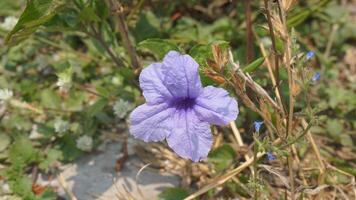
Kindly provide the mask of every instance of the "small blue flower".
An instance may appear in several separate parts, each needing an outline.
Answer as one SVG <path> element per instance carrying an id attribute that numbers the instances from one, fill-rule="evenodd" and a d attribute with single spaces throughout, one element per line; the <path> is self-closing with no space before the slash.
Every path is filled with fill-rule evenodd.
<path id="1" fill-rule="evenodd" d="M 311 80 L 314 82 L 319 81 L 321 76 L 320 72 L 316 72 L 312 77 Z"/>
<path id="2" fill-rule="evenodd" d="M 267 152 L 267 159 L 268 161 L 272 161 L 276 159 L 276 157 L 271 153 L 273 152 Z"/>
<path id="3" fill-rule="evenodd" d="M 256 121 L 252 124 L 254 124 L 255 131 L 258 132 L 260 131 L 260 129 L 264 122 L 262 121 Z"/>
<path id="4" fill-rule="evenodd" d="M 316 52 L 310 51 L 308 53 L 307 51 L 306 58 L 308 60 L 309 60 L 314 57 L 315 53 Z"/>

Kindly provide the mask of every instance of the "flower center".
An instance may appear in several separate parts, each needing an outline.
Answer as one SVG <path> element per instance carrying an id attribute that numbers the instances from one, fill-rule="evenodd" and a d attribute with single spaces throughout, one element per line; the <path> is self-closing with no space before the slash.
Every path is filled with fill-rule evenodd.
<path id="1" fill-rule="evenodd" d="M 192 108 L 195 104 L 195 99 L 193 98 L 179 98 L 181 99 L 177 99 L 172 102 L 172 105 L 177 108 L 175 109 L 182 110 L 186 110 Z"/>

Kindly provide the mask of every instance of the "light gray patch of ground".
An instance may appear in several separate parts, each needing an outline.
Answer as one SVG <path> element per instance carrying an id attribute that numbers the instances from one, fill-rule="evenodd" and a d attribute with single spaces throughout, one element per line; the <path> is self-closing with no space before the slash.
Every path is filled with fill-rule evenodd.
<path id="1" fill-rule="evenodd" d="M 168 187 L 173 187 L 179 185 L 180 180 L 177 176 L 160 174 L 157 170 L 145 168 L 139 175 L 139 186 L 145 198 L 141 197 L 137 189 L 136 176 L 142 165 L 143 165 L 136 156 L 132 155 L 118 174 L 114 171 L 115 163 L 120 153 L 121 147 L 120 143 L 107 144 L 106 150 L 104 152 L 94 155 L 85 156 L 77 161 L 73 164 L 63 166 L 63 170 L 62 174 L 65 178 L 69 188 L 79 200 L 92 200 L 96 199 L 107 200 L 112 200 L 117 199 L 117 195 L 121 193 L 121 197 L 125 196 L 124 186 L 136 199 L 157 199 L 158 194 Z"/>

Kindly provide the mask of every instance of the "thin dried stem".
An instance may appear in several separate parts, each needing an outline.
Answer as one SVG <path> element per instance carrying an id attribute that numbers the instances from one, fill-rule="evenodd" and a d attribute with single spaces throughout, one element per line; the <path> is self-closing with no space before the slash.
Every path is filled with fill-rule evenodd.
<path id="1" fill-rule="evenodd" d="M 264 0 L 264 4 L 267 16 L 268 25 L 271 39 L 272 43 L 272 50 L 275 57 L 274 61 L 275 65 L 274 68 L 275 66 L 274 76 L 276 80 L 276 87 L 280 92 L 279 83 L 280 83 L 279 78 L 279 61 L 278 52 L 276 47 L 276 43 L 274 31 L 272 22 L 270 10 L 270 6 L 268 2 L 268 0 Z"/>
<path id="2" fill-rule="evenodd" d="M 252 19 L 251 14 L 252 16 L 251 7 L 251 0 L 245 0 L 245 6 L 246 24 L 246 46 L 247 50 L 246 59 L 247 63 L 253 62 L 252 61 L 254 56 L 253 45 L 253 34 L 252 23 Z"/>
<path id="3" fill-rule="evenodd" d="M 57 177 L 59 183 L 65 192 L 67 193 L 71 200 L 77 200 L 76 196 L 68 189 L 68 187 L 67 183 L 65 179 L 61 173 L 59 173 Z"/>
<path id="4" fill-rule="evenodd" d="M 302 179 L 304 187 L 305 186 L 309 185 L 308 184 L 306 180 L 305 175 L 303 171 L 302 169 L 301 171 L 300 159 L 299 159 L 297 150 L 294 144 L 292 144 L 291 147 L 292 147 L 292 151 L 294 155 L 294 159 L 296 163 L 296 164 L 298 167 L 299 175 Z"/>
<path id="5" fill-rule="evenodd" d="M 247 160 L 237 168 L 233 169 L 226 173 L 213 179 L 211 182 L 197 191 L 185 198 L 185 200 L 191 200 L 198 197 L 211 189 L 216 187 L 224 183 L 232 178 L 245 169 L 253 164 L 254 160 L 254 158 L 249 158 L 251 159 Z M 265 153 L 266 152 L 259 152 L 256 157 L 258 159 L 262 158 Z M 279 144 L 281 141 L 281 139 L 277 139 L 271 144 L 275 145 Z"/>
<path id="6" fill-rule="evenodd" d="M 262 54 L 265 58 L 267 66 L 267 67 L 270 77 L 272 81 L 273 88 L 274 88 L 277 99 L 278 105 L 279 103 L 280 108 L 283 108 L 283 103 L 282 100 L 281 95 L 277 87 L 277 84 L 276 79 L 273 73 L 272 65 L 270 59 L 269 59 L 265 48 L 262 42 L 259 42 L 259 46 Z M 281 110 L 284 111 L 283 109 Z M 284 115 L 284 112 L 283 113 Z"/>
<path id="7" fill-rule="evenodd" d="M 243 141 L 240 133 L 234 121 L 232 121 L 231 123 L 230 121 L 230 126 L 237 142 L 238 146 L 244 146 L 244 142 Z M 244 156 L 245 160 L 249 160 L 250 158 L 247 152 Z M 254 171 L 251 166 L 250 168 L 252 175 L 254 175 Z"/>
<path id="8" fill-rule="evenodd" d="M 240 133 L 236 126 L 235 122 L 230 122 L 230 126 L 232 130 L 237 142 L 239 146 L 244 146 L 244 144 Z M 248 160 L 251 158 L 247 155 L 249 154 L 245 154 L 244 156 L 246 160 Z"/>
<path id="9" fill-rule="evenodd" d="M 332 30 L 328 39 L 328 42 L 325 50 L 324 57 L 326 57 L 327 58 L 330 54 L 330 50 L 331 52 L 332 45 L 334 41 L 335 36 L 339 27 L 339 25 L 338 24 L 334 24 L 332 27 Z"/>
<path id="10" fill-rule="evenodd" d="M 112 9 L 112 11 L 116 18 L 117 26 L 118 30 L 120 33 L 122 40 L 127 51 L 130 57 L 131 62 L 133 70 L 134 69 L 138 69 L 141 67 L 140 66 L 137 54 L 133 44 L 132 43 L 131 39 L 129 37 L 129 33 L 127 25 L 125 21 L 124 10 L 121 4 L 118 2 L 114 0 L 109 0 L 109 4 Z"/>
<path id="11" fill-rule="evenodd" d="M 320 178 L 323 177 L 324 177 L 325 169 L 326 169 L 323 160 L 322 162 L 322 157 L 321 157 L 319 149 L 316 144 L 314 139 L 310 131 L 308 129 L 307 133 L 307 137 L 317 158 L 319 165 L 320 176 L 319 179 L 319 184 L 323 184 L 324 181 Z M 306 129 L 308 125 L 304 118 L 303 120 L 302 118 L 302 127 Z"/>

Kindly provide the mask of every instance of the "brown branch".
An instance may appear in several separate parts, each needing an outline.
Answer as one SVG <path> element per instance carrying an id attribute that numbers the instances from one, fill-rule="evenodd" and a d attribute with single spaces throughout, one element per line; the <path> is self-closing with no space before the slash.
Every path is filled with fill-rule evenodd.
<path id="1" fill-rule="evenodd" d="M 281 94 L 280 88 L 279 86 L 280 82 L 279 75 L 279 61 L 278 52 L 276 47 L 276 43 L 275 36 L 273 28 L 271 16 L 269 2 L 268 4 L 268 0 L 264 0 L 264 3 L 267 16 L 268 25 L 271 39 L 272 43 L 272 50 L 275 58 L 274 67 L 274 75 L 276 82 L 276 87 L 280 94 Z"/>
<path id="2" fill-rule="evenodd" d="M 222 175 L 216 177 L 210 181 L 211 182 L 201 188 L 197 191 L 185 198 L 185 200 L 192 200 L 198 197 L 211 189 L 216 187 L 224 183 L 241 172 L 245 169 L 253 164 L 254 160 L 254 158 L 249 158 L 251 159 L 247 160 L 239 166 L 229 171 Z M 258 159 L 262 158 L 265 153 L 266 152 L 259 152 L 256 157 L 258 161 Z M 273 141 L 273 143 L 271 144 L 275 145 L 279 144 L 281 142 L 280 138 Z"/>
<path id="3" fill-rule="evenodd" d="M 115 0 L 109 0 L 109 5 L 116 19 L 117 28 L 120 33 L 123 42 L 127 52 L 129 54 L 133 70 L 134 69 L 138 69 L 141 67 L 140 66 L 136 51 L 129 37 L 129 33 L 128 28 L 125 22 L 125 18 L 122 5 L 118 2 Z"/>
<path id="4" fill-rule="evenodd" d="M 246 24 L 246 41 L 247 55 L 246 59 L 247 63 L 249 63 L 253 61 L 254 54 L 253 47 L 253 31 L 252 27 L 251 10 L 251 0 L 245 0 L 245 6 Z"/>

